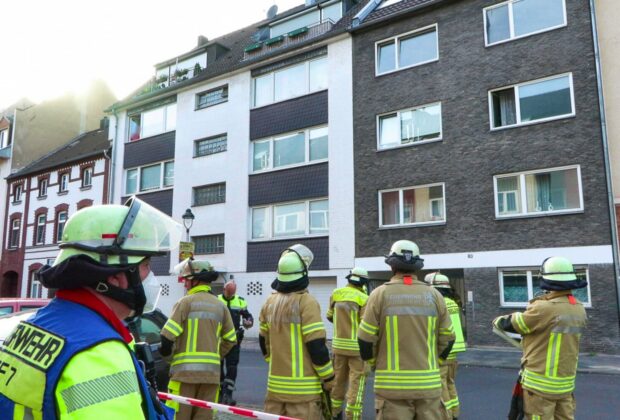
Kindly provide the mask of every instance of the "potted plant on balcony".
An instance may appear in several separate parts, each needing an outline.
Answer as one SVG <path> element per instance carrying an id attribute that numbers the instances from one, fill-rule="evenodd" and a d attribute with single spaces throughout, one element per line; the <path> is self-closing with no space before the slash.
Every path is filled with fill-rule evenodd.
<path id="1" fill-rule="evenodd" d="M 199 74 L 202 70 L 202 68 L 200 64 L 198 63 L 196 63 L 194 67 L 193 73 L 194 77 Z"/>
<path id="2" fill-rule="evenodd" d="M 176 81 L 178 82 L 186 80 L 187 78 L 188 69 L 181 69 L 177 68 L 175 71 Z"/>

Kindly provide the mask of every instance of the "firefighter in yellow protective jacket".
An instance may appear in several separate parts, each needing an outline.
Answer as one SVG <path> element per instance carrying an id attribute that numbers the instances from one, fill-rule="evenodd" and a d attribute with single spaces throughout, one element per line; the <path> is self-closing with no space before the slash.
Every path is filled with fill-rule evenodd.
<path id="1" fill-rule="evenodd" d="M 308 270 L 313 258 L 311 251 L 303 245 L 296 244 L 285 250 L 278 261 L 278 274 L 272 285 L 276 292 L 268 297 L 260 312 L 259 344 L 265 360 L 269 362 L 269 370 L 267 392 L 264 408 L 266 412 L 307 420 L 316 420 L 321 418 L 321 402 L 323 390 L 330 391 L 333 385 L 334 373 L 326 343 L 326 330 L 321 318 L 320 307 L 317 300 L 306 291 L 309 284 Z"/>
<path id="2" fill-rule="evenodd" d="M 440 367 L 442 383 L 442 400 L 449 413 L 449 418 L 456 420 L 460 413 L 460 405 L 456 388 L 455 378 L 458 365 L 457 358 L 457 354 L 466 351 L 466 344 L 464 338 L 461 321 L 461 300 L 452 287 L 447 276 L 438 272 L 434 272 L 426 275 L 425 282 L 438 290 L 444 298 L 456 337 L 455 342 L 445 362 L 440 361 Z"/>
<path id="3" fill-rule="evenodd" d="M 360 420 L 362 414 L 365 380 L 365 374 L 364 363 L 360 356 L 357 338 L 357 333 L 368 297 L 364 290 L 368 282 L 368 271 L 362 268 L 355 266 L 347 276 L 348 284 L 344 287 L 334 290 L 330 298 L 330 305 L 326 316 L 334 325 L 334 334 L 332 342 L 333 361 L 335 374 L 334 386 L 331 395 L 331 400 L 334 419 L 341 419 L 343 401 L 346 391 L 347 403 L 345 412 L 347 419 Z"/>
<path id="4" fill-rule="evenodd" d="M 179 300 L 174 306 L 170 317 L 161 332 L 162 344 L 160 352 L 164 356 L 172 355 L 169 388 L 170 394 L 214 402 L 216 401 L 220 383 L 220 368 L 221 358 L 229 352 L 236 342 L 236 333 L 230 313 L 224 304 L 215 296 L 210 293 L 210 283 L 217 279 L 219 274 L 208 261 L 199 261 L 188 258 L 174 268 L 174 273 L 183 277 L 189 290 L 187 295 Z M 194 419 L 213 419 L 213 414 L 211 410 L 182 405 L 170 400 L 167 404 L 176 410 L 175 420 Z"/>
<path id="5" fill-rule="evenodd" d="M 578 361 L 580 339 L 586 325 L 587 317 L 583 305 L 572 295 L 572 290 L 587 287 L 587 281 L 577 277 L 570 260 L 562 257 L 549 257 L 543 263 L 540 271 L 541 287 L 546 293 L 530 301 L 526 311 L 499 317 L 494 320 L 495 327 L 510 332 L 521 334 L 523 350 L 521 380 L 525 415 L 527 419 L 538 420 L 561 420 L 574 418 L 575 400 L 573 395 Z"/>
<path id="6" fill-rule="evenodd" d="M 455 337 L 444 299 L 439 292 L 418 279 L 418 275 L 423 266 L 416 243 L 406 240 L 401 240 L 394 243 L 385 261 L 391 268 L 393 275 L 390 281 L 374 290 L 370 295 L 358 333 L 358 340 L 362 359 L 371 361 L 376 358 L 375 389 L 377 420 L 416 419 L 444 420 L 448 415 L 441 399 L 441 383 L 439 359 L 446 359 L 453 345 Z"/>

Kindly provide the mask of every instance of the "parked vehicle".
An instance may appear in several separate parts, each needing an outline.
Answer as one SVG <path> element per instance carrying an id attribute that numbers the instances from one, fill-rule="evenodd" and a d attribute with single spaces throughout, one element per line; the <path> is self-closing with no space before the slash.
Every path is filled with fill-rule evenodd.
<path id="1" fill-rule="evenodd" d="M 129 321 L 127 325 L 136 342 L 144 342 L 148 343 L 151 349 L 155 363 L 157 387 L 161 390 L 166 390 L 169 378 L 169 365 L 159 353 L 160 343 L 160 331 L 168 319 L 159 309 L 155 309 Z M 14 312 L 0 317 L 0 345 L 19 323 L 28 319 L 34 315 L 41 306 L 45 306 L 48 300 L 44 299 L 38 299 L 45 302 L 37 308 L 27 310 L 19 312 Z"/>
<path id="2" fill-rule="evenodd" d="M 0 315 L 4 315 L 8 314 L 22 311 L 30 309 L 39 308 L 47 305 L 50 301 L 50 299 L 34 298 L 0 298 Z"/>

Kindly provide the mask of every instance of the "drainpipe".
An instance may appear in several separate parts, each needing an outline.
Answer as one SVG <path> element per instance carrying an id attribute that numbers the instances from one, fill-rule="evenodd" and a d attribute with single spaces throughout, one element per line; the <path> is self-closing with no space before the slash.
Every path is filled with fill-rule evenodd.
<path id="1" fill-rule="evenodd" d="M 602 82 L 602 74 L 600 52 L 598 41 L 598 35 L 594 0 L 589 0 L 590 6 L 591 20 L 596 68 L 598 96 L 599 98 L 599 110 L 601 117 L 601 124 L 602 140 L 608 197 L 608 202 L 610 214 L 612 241 L 612 252 L 614 264 L 614 274 L 616 285 L 616 291 L 618 318 L 619 326 L 620 324 L 620 278 L 618 248 L 618 233 L 614 199 L 611 173 L 605 109 L 605 105 Z"/>
<path id="2" fill-rule="evenodd" d="M 110 162 L 110 182 L 108 188 L 109 193 L 108 196 L 108 202 L 112 205 L 114 199 L 115 177 L 117 156 L 118 132 L 118 113 L 115 105 L 113 105 L 112 110 L 115 120 L 115 127 L 114 129 L 115 133 L 112 146 L 112 154 Z"/>

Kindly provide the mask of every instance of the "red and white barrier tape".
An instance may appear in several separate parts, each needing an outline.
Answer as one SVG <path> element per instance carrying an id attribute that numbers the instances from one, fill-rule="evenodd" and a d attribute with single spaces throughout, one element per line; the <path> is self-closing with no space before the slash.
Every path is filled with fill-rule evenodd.
<path id="1" fill-rule="evenodd" d="M 184 397 L 162 392 L 158 392 L 159 399 L 164 400 L 172 400 L 180 403 L 197 407 L 226 412 L 250 418 L 264 420 L 299 420 L 294 418 L 272 414 L 231 406 L 215 403 Z"/>

